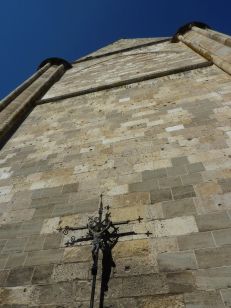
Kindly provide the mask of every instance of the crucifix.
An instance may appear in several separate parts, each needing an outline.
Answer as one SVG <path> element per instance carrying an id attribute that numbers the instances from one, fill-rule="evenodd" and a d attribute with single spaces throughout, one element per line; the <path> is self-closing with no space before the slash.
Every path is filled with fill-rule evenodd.
<path id="1" fill-rule="evenodd" d="M 73 227 L 67 226 L 63 228 L 60 227 L 58 230 L 63 232 L 64 235 L 67 235 L 69 231 L 87 230 L 86 236 L 78 238 L 72 236 L 65 244 L 66 247 L 74 246 L 77 243 L 88 241 L 91 241 L 92 245 L 92 257 L 93 263 L 91 269 L 92 279 L 92 283 L 90 303 L 90 308 L 94 308 L 94 304 L 96 281 L 98 268 L 98 264 L 99 252 L 102 251 L 102 262 L 101 285 L 100 293 L 99 308 L 103 308 L 104 302 L 104 296 L 106 291 L 108 291 L 108 285 L 110 278 L 112 268 L 116 267 L 112 254 L 112 250 L 118 241 L 120 237 L 129 236 L 133 235 L 142 234 L 134 231 L 123 232 L 119 232 L 119 225 L 125 225 L 136 221 L 140 222 L 144 219 L 139 216 L 136 220 L 128 220 L 116 222 L 112 222 L 111 217 L 111 213 L 109 212 L 110 206 L 103 207 L 102 194 L 100 196 L 100 202 L 98 212 L 98 216 L 94 217 L 89 217 L 88 222 L 86 226 L 77 227 Z M 148 231 L 144 234 L 148 237 L 152 234 Z M 103 216 L 105 209 L 105 214 L 103 218 Z"/>

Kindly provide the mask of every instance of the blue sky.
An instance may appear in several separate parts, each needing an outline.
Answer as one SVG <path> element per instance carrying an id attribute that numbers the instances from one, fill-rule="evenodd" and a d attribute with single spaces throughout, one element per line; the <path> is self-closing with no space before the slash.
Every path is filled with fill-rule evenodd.
<path id="1" fill-rule="evenodd" d="M 180 0 L 80 0 L 0 0 L 0 30 L 1 44 L 0 55 L 1 67 L 0 98 L 2 98 L 32 74 L 43 59 L 50 57 L 60 57 L 72 61 L 86 54 L 121 38 L 171 36 L 179 27 L 188 22 L 195 20 L 205 22 L 214 29 L 231 35 L 231 0 L 190 0 L 186 1 Z"/>

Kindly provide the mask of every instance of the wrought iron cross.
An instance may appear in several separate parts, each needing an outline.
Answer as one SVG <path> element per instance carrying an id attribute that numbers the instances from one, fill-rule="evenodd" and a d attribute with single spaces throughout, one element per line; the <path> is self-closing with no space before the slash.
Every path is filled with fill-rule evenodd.
<path id="1" fill-rule="evenodd" d="M 92 278 L 92 284 L 90 304 L 90 308 L 94 308 L 94 302 L 96 282 L 97 273 L 98 269 L 98 265 L 99 251 L 102 250 L 102 271 L 101 282 L 100 299 L 99 308 L 103 308 L 105 292 L 108 290 L 108 283 L 110 279 L 111 271 L 112 268 L 116 267 L 115 263 L 112 256 L 112 250 L 118 241 L 119 237 L 141 234 L 133 231 L 125 232 L 119 232 L 119 225 L 123 225 L 128 224 L 132 222 L 138 221 L 139 223 L 144 219 L 139 216 L 136 220 L 129 220 L 121 221 L 113 223 L 110 218 L 111 214 L 109 211 L 110 207 L 108 206 L 103 209 L 102 194 L 100 196 L 100 201 L 98 213 L 98 216 L 94 217 L 89 217 L 88 222 L 86 226 L 78 227 L 71 227 L 67 226 L 63 228 L 60 227 L 58 230 L 63 232 L 64 235 L 67 235 L 69 231 L 84 230 L 88 230 L 85 237 L 76 238 L 73 235 L 70 240 L 65 243 L 66 247 L 72 246 L 77 243 L 87 241 L 92 241 L 92 256 L 93 262 L 91 270 Z M 144 234 L 148 237 L 152 234 L 148 231 Z M 103 211 L 106 210 L 106 212 L 103 219 Z"/>

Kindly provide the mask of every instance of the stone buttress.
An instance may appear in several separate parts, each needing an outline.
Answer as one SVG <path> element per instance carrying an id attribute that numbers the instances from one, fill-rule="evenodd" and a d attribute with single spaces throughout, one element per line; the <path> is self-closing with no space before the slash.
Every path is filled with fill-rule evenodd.
<path id="1" fill-rule="evenodd" d="M 65 236 L 56 230 L 60 227 L 85 225 L 88 216 L 97 212 L 100 193 L 103 193 L 103 203 L 110 206 L 113 220 L 135 219 L 139 216 L 144 218 L 141 223 L 135 222 L 121 227 L 121 231 L 153 232 L 149 238 L 142 234 L 122 238 L 113 249 L 114 260 L 117 265 L 109 283 L 109 290 L 105 300 L 105 307 L 157 308 L 162 307 L 187 308 L 198 307 L 220 308 L 231 307 L 231 61 L 231 37 L 214 31 L 204 24 L 195 22 L 180 28 L 173 38 L 134 39 L 120 40 L 70 64 L 64 60 L 54 58 L 45 60 L 35 74 L 0 103 L 0 136 L 1 140 L 0 167 L 0 307 L 89 307 L 91 280 L 91 247 L 89 243 L 66 248 L 64 244 L 71 235 L 82 236 L 85 232 L 77 231 Z"/>

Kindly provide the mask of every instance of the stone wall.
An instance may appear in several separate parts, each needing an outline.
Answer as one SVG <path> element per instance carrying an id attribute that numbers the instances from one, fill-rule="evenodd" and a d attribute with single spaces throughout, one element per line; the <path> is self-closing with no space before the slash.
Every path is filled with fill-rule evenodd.
<path id="1" fill-rule="evenodd" d="M 39 105 L 34 109 L 0 153 L 0 302 L 2 307 L 88 307 L 90 295 L 91 248 L 89 244 L 65 248 L 64 244 L 71 235 L 82 236 L 83 232 L 78 231 L 64 236 L 56 230 L 67 225 L 80 226 L 85 224 L 88 217 L 97 211 L 100 192 L 103 193 L 104 205 L 111 205 L 112 220 L 144 218 L 141 223 L 135 222 L 124 227 L 120 231 L 152 232 L 151 236 L 138 235 L 122 238 L 114 249 L 113 254 L 117 266 L 110 281 L 108 294 L 105 300 L 105 307 L 140 307 L 144 308 L 167 307 L 230 307 L 231 303 L 231 159 L 231 144 L 230 109 L 231 89 L 230 76 L 214 66 L 194 69 L 107 90 Z M 176 69 L 181 61 L 188 65 L 189 59 L 185 55 L 190 54 L 190 61 L 206 61 L 181 43 L 173 44 L 165 43 L 177 52 L 162 54 L 164 64 L 165 57 Z M 75 65 L 49 92 L 54 96 L 77 87 L 80 79 Z M 111 73 L 103 75 L 103 66 L 99 72 L 104 82 Z M 88 80 L 86 75 L 85 84 L 93 77 L 91 68 Z M 122 68 L 125 72 L 129 66 L 129 62 Z M 134 71 L 132 61 L 130 67 Z"/>

